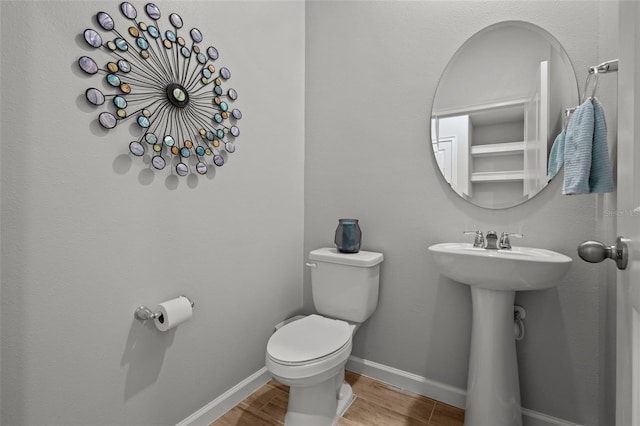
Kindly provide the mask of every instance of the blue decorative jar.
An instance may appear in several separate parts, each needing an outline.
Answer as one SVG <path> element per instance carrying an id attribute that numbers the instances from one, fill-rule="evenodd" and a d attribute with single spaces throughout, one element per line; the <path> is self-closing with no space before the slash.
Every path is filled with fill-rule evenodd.
<path id="1" fill-rule="evenodd" d="M 339 223 L 336 229 L 334 241 L 339 252 L 346 253 L 359 253 L 361 242 L 361 231 L 357 219 L 339 219 Z"/>

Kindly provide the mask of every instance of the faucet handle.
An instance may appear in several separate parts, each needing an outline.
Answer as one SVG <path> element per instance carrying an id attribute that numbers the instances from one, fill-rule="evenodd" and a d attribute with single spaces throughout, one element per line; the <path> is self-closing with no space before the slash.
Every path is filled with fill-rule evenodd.
<path id="1" fill-rule="evenodd" d="M 520 233 L 516 233 L 502 232 L 498 245 L 499 249 L 511 249 L 510 237 L 519 238 L 525 237 L 524 236 L 524 235 Z"/>
<path id="2" fill-rule="evenodd" d="M 484 245 L 484 236 L 482 232 L 483 231 L 476 230 L 478 231 L 464 231 L 463 234 L 468 235 L 475 235 L 475 237 L 473 245 L 475 247 L 483 247 Z"/>

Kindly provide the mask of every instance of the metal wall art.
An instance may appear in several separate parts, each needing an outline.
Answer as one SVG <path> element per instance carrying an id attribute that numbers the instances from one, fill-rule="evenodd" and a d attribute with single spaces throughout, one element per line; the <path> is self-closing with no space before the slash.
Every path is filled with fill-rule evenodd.
<path id="1" fill-rule="evenodd" d="M 190 166 L 199 174 L 206 174 L 212 164 L 219 167 L 224 164 L 225 153 L 232 153 L 236 150 L 235 142 L 240 133 L 237 123 L 242 117 L 242 113 L 230 105 L 239 97 L 233 88 L 222 88 L 232 75 L 227 67 L 215 68 L 214 63 L 220 55 L 213 45 L 201 50 L 203 35 L 199 29 L 193 27 L 188 33 L 188 40 L 182 37 L 183 20 L 177 13 L 170 13 L 168 30 L 162 29 L 160 24 L 161 12 L 155 4 L 149 3 L 143 7 L 148 21 L 139 20 L 136 8 L 130 2 L 122 2 L 119 9 L 126 20 L 126 31 L 116 27 L 116 20 L 106 12 L 98 12 L 95 16 L 99 29 L 108 33 L 104 36 L 94 29 L 86 29 L 83 36 L 89 46 L 108 53 L 110 61 L 101 68 L 90 56 L 82 56 L 78 62 L 80 69 L 88 74 L 104 76 L 103 90 L 93 87 L 86 90 L 86 100 L 94 106 L 106 105 L 106 110 L 97 115 L 100 126 L 113 130 L 120 122 L 133 118 L 141 131 L 141 137 L 129 143 L 129 151 L 139 158 L 149 151 L 152 166 L 160 171 L 170 164 L 175 164 L 175 172 L 182 177 L 190 173 Z"/>

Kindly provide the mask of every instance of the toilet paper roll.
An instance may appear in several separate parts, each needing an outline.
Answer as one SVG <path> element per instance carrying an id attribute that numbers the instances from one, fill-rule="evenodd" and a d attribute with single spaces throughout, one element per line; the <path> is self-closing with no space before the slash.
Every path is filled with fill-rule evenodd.
<path id="1" fill-rule="evenodd" d="M 158 330 L 163 331 L 167 331 L 188 320 L 192 317 L 192 313 L 193 309 L 190 300 L 183 296 L 161 303 L 156 310 L 156 312 L 161 312 L 159 316 L 155 318 L 154 323 Z"/>

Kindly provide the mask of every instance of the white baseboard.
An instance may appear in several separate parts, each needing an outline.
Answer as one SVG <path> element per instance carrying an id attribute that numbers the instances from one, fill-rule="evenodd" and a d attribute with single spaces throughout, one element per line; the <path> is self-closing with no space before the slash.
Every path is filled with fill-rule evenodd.
<path id="1" fill-rule="evenodd" d="M 423 377 L 384 365 L 353 356 L 351 356 L 346 367 L 349 370 L 372 378 L 407 391 L 428 397 L 459 408 L 465 408 L 466 392 L 465 390 L 427 379 Z"/>
<path id="2" fill-rule="evenodd" d="M 348 370 L 358 373 L 407 391 L 428 397 L 447 404 L 461 408 L 465 407 L 466 391 L 462 389 L 431 380 L 423 377 L 371 361 L 351 356 L 346 366 Z M 176 426 L 208 426 L 236 405 L 269 381 L 271 377 L 268 370 L 264 367 L 227 391 L 217 398 L 180 422 Z M 524 426 L 581 426 L 581 425 L 531 410 L 522 408 Z"/>
<path id="3" fill-rule="evenodd" d="M 523 426 L 581 426 L 581 425 L 557 418 L 541 413 L 531 410 L 523 408 L 522 410 L 523 418 Z"/>
<path id="4" fill-rule="evenodd" d="M 465 408 L 466 390 L 451 386 L 391 367 L 356 357 L 351 355 L 347 364 L 347 369 L 410 392 L 425 396 L 456 407 Z M 522 408 L 524 426 L 580 426 L 580 425 L 531 410 Z"/>
<path id="5" fill-rule="evenodd" d="M 271 377 L 265 366 L 218 397 L 203 407 L 180 422 L 175 426 L 208 426 L 269 381 Z"/>

